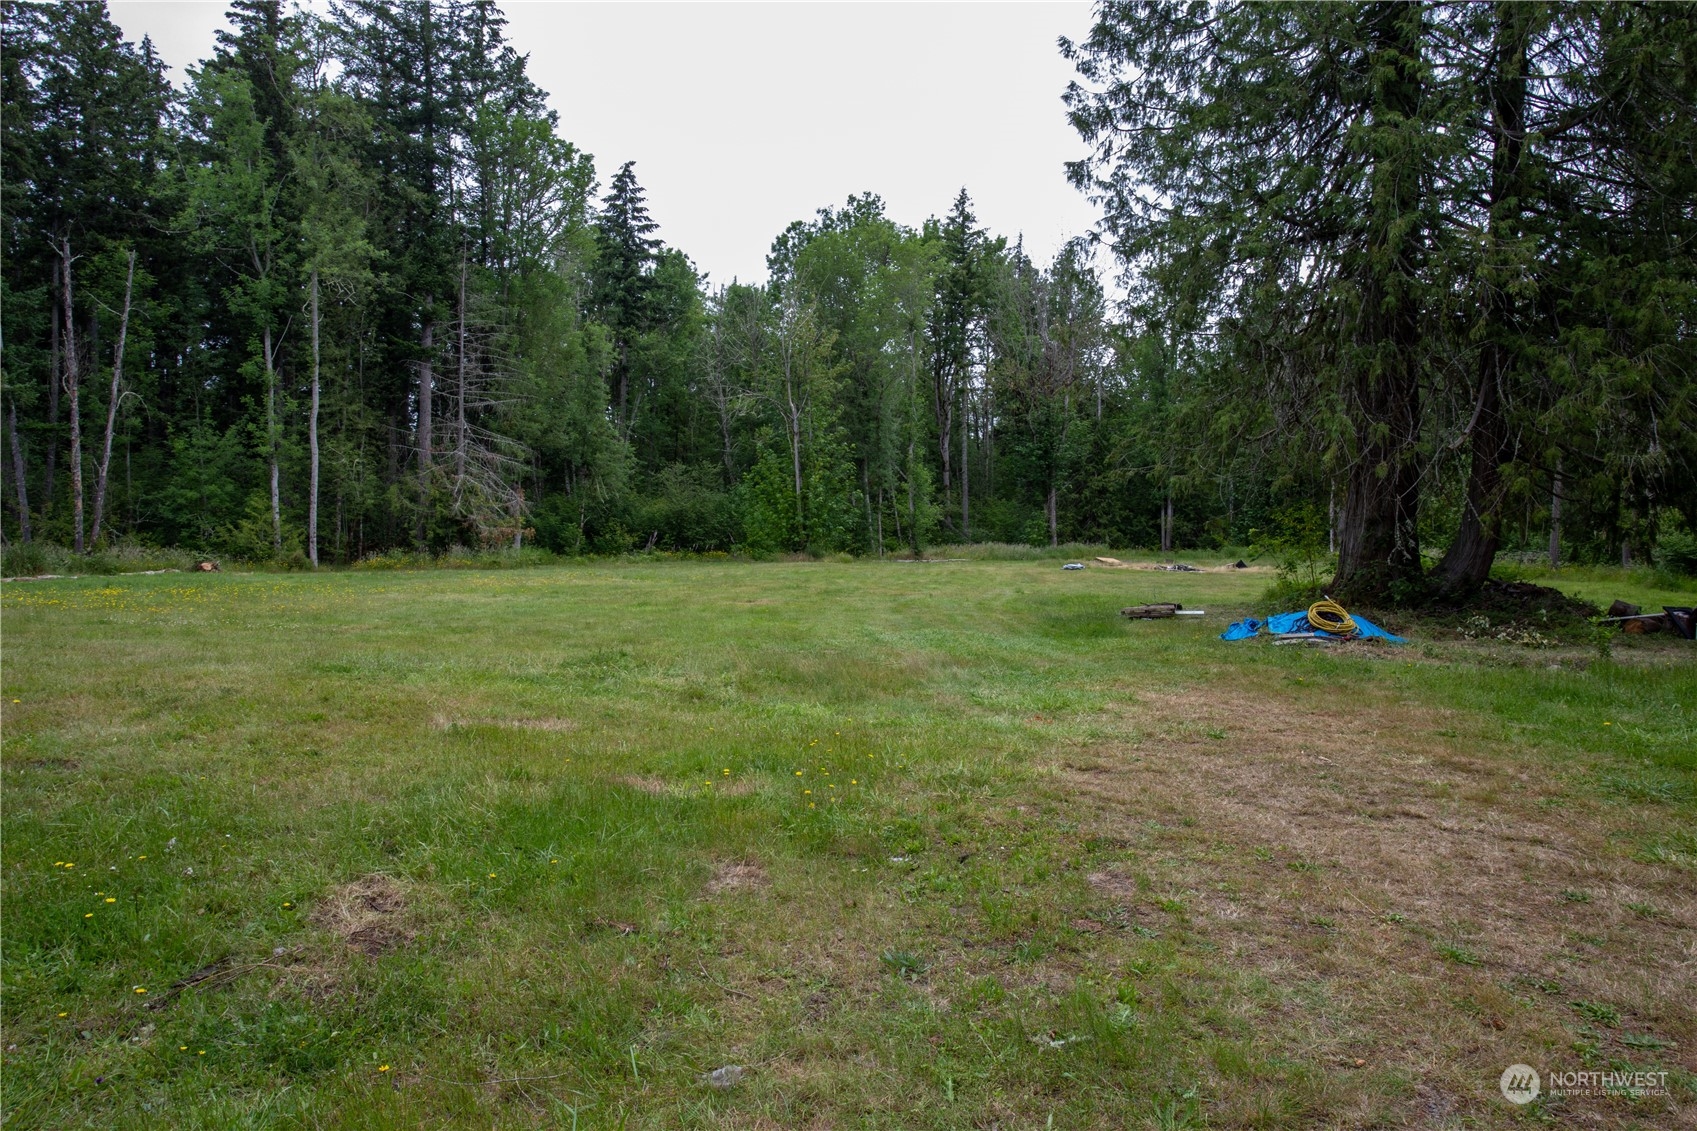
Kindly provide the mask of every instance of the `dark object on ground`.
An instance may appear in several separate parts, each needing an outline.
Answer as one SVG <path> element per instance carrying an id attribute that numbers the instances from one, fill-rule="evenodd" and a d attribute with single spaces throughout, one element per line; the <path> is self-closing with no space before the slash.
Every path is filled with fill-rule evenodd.
<path id="1" fill-rule="evenodd" d="M 1664 629 L 1666 618 L 1659 615 L 1642 615 L 1625 619 L 1620 627 L 1625 633 L 1637 635 L 1658 633 Z"/>
<path id="2" fill-rule="evenodd" d="M 1592 623 L 1597 615 L 1597 606 L 1547 586 L 1536 586 L 1528 581 L 1486 581 L 1471 598 L 1462 598 L 1457 601 L 1437 601 L 1425 607 L 1424 615 L 1441 617 L 1448 615 L 1470 616 L 1480 612 L 1492 616 L 1492 624 L 1499 618 L 1527 618 L 1541 615 L 1543 622 Z"/>
<path id="3" fill-rule="evenodd" d="M 1244 560 L 1240 559 L 1231 567 L 1235 569 L 1246 569 L 1250 567 Z"/>
<path id="4" fill-rule="evenodd" d="M 219 565 L 216 561 L 208 560 L 197 562 L 195 570 L 201 572 L 216 572 L 221 571 Z"/>
<path id="5" fill-rule="evenodd" d="M 1664 606 L 1666 618 L 1675 633 L 1687 640 L 1697 639 L 1697 611 L 1692 607 L 1676 607 Z"/>
<path id="6" fill-rule="evenodd" d="M 1152 604 L 1126 607 L 1121 609 L 1121 615 L 1134 619 L 1162 619 L 1176 616 L 1182 606 L 1176 603 L 1158 603 Z"/>
<path id="7" fill-rule="evenodd" d="M 1161 570 L 1175 572 L 1204 572 L 1198 568 L 1185 563 L 1172 563 L 1156 566 Z"/>
<path id="8" fill-rule="evenodd" d="M 1621 600 L 1616 599 L 1608 608 L 1606 616 L 1610 618 L 1621 618 L 1638 616 L 1641 612 L 1640 606 Z"/>

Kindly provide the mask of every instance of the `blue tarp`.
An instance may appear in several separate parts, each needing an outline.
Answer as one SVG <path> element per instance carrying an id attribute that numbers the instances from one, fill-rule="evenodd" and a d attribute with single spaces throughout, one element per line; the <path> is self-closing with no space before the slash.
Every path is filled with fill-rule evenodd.
<path id="1" fill-rule="evenodd" d="M 1262 626 L 1261 622 L 1252 617 L 1230 624 L 1220 638 L 1227 641 L 1245 639 L 1255 636 Z"/>
<path id="2" fill-rule="evenodd" d="M 1304 610 L 1270 615 L 1264 623 L 1252 617 L 1232 623 L 1220 636 L 1221 640 L 1233 641 L 1251 638 L 1261 633 L 1263 629 L 1270 634 L 1296 633 L 1314 631 L 1320 638 L 1339 639 L 1347 638 L 1311 628 Z M 1403 644 L 1407 642 L 1404 638 L 1389 633 L 1361 616 L 1352 614 L 1357 627 L 1355 638 L 1378 638 L 1394 644 Z"/>

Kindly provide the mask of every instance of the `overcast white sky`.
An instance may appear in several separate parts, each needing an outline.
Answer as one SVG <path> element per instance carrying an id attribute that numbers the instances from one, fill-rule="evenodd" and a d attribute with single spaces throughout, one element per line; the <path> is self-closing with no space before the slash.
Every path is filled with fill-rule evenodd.
<path id="1" fill-rule="evenodd" d="M 716 282 L 761 280 L 770 241 L 790 222 L 861 191 L 880 194 L 894 219 L 912 225 L 945 212 L 962 185 L 973 195 L 981 224 L 1011 238 L 1023 232 L 1028 250 L 1041 261 L 1096 220 L 1094 210 L 1064 179 L 1062 164 L 1083 154 L 1059 100 L 1071 73 L 1054 46 L 1058 35 L 1084 36 L 1092 16 L 1089 3 L 562 3 L 504 0 L 510 41 L 529 58 L 529 74 L 551 97 L 563 136 L 593 154 L 603 184 L 624 160 L 634 160 L 662 238 L 689 254 Z M 180 85 L 184 68 L 209 54 L 226 6 L 221 1 L 111 0 L 112 18 L 135 41 L 148 34 Z"/>

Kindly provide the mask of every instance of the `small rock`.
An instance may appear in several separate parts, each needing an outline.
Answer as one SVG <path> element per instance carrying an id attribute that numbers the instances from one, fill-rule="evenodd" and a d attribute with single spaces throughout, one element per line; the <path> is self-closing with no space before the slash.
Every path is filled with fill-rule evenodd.
<path id="1" fill-rule="evenodd" d="M 746 1069 L 739 1065 L 727 1065 L 703 1074 L 701 1078 L 708 1086 L 718 1089 L 728 1089 L 740 1082 Z"/>

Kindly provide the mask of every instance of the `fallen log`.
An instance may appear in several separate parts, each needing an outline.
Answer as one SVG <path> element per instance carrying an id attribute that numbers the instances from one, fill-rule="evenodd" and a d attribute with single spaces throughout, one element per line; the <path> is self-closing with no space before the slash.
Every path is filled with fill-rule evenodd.
<path id="1" fill-rule="evenodd" d="M 1122 616 L 1134 619 L 1159 619 L 1172 617 L 1177 615 L 1182 606 L 1176 603 L 1157 603 L 1125 607 L 1120 610 Z"/>

